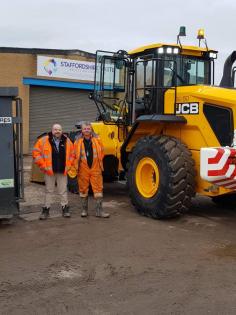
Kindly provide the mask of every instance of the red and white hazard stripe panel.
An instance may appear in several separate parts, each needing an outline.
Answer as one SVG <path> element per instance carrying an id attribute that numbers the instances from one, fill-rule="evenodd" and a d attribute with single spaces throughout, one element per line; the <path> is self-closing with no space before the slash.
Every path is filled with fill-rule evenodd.
<path id="1" fill-rule="evenodd" d="M 229 147 L 223 147 L 219 148 L 201 148 L 200 155 L 200 174 L 203 179 L 212 183 L 219 186 L 222 186 L 229 189 L 236 190 L 236 149 Z"/>

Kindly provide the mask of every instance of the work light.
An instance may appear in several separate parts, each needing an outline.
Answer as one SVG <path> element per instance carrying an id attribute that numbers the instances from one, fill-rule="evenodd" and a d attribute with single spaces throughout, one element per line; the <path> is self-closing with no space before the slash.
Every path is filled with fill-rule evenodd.
<path id="1" fill-rule="evenodd" d="M 215 59 L 217 58 L 217 53 L 213 52 L 210 52 L 209 55 L 210 58 Z"/>
<path id="2" fill-rule="evenodd" d="M 173 54 L 179 54 L 179 47 L 178 49 L 177 47 L 173 49 Z"/>
<path id="3" fill-rule="evenodd" d="M 167 47 L 166 49 L 166 53 L 169 54 L 171 54 L 173 50 L 172 49 L 171 47 Z"/>
<path id="4" fill-rule="evenodd" d="M 164 53 L 164 49 L 165 48 L 162 47 L 158 48 L 158 52 L 159 54 L 163 54 Z"/>

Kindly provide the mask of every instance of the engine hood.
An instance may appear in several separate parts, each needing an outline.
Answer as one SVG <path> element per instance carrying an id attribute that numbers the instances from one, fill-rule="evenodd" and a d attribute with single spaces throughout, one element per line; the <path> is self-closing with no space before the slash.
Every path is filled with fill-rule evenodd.
<path id="1" fill-rule="evenodd" d="M 208 103 L 219 105 L 223 105 L 232 107 L 232 105 L 236 105 L 236 89 L 231 89 L 214 86 L 209 86 L 200 85 L 196 86 L 192 86 L 178 87 L 177 90 L 177 99 L 178 101 L 179 97 L 188 95 Z"/>

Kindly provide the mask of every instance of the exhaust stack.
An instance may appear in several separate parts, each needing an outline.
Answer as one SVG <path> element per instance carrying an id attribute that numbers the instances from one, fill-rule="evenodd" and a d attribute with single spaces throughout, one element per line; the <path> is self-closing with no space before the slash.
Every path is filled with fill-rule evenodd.
<path id="1" fill-rule="evenodd" d="M 232 68 L 233 65 L 236 60 L 236 51 L 233 51 L 228 57 L 225 62 L 223 71 L 223 75 L 219 86 L 222 87 L 229 88 L 233 88 L 234 86 L 234 72 Z"/>

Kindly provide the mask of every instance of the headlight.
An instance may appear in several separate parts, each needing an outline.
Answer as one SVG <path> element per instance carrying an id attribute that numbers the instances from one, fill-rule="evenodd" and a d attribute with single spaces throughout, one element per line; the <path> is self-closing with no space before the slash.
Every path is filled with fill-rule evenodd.
<path id="1" fill-rule="evenodd" d="M 179 54 L 179 48 L 174 48 L 173 50 L 173 54 Z"/>
<path id="2" fill-rule="evenodd" d="M 165 53 L 168 54 L 175 54 L 175 55 L 180 53 L 180 49 L 177 47 L 159 47 L 157 50 L 158 53 L 161 54 Z"/>
<path id="3" fill-rule="evenodd" d="M 217 58 L 217 53 L 211 52 L 210 51 L 209 56 L 210 58 L 215 59 Z"/>

